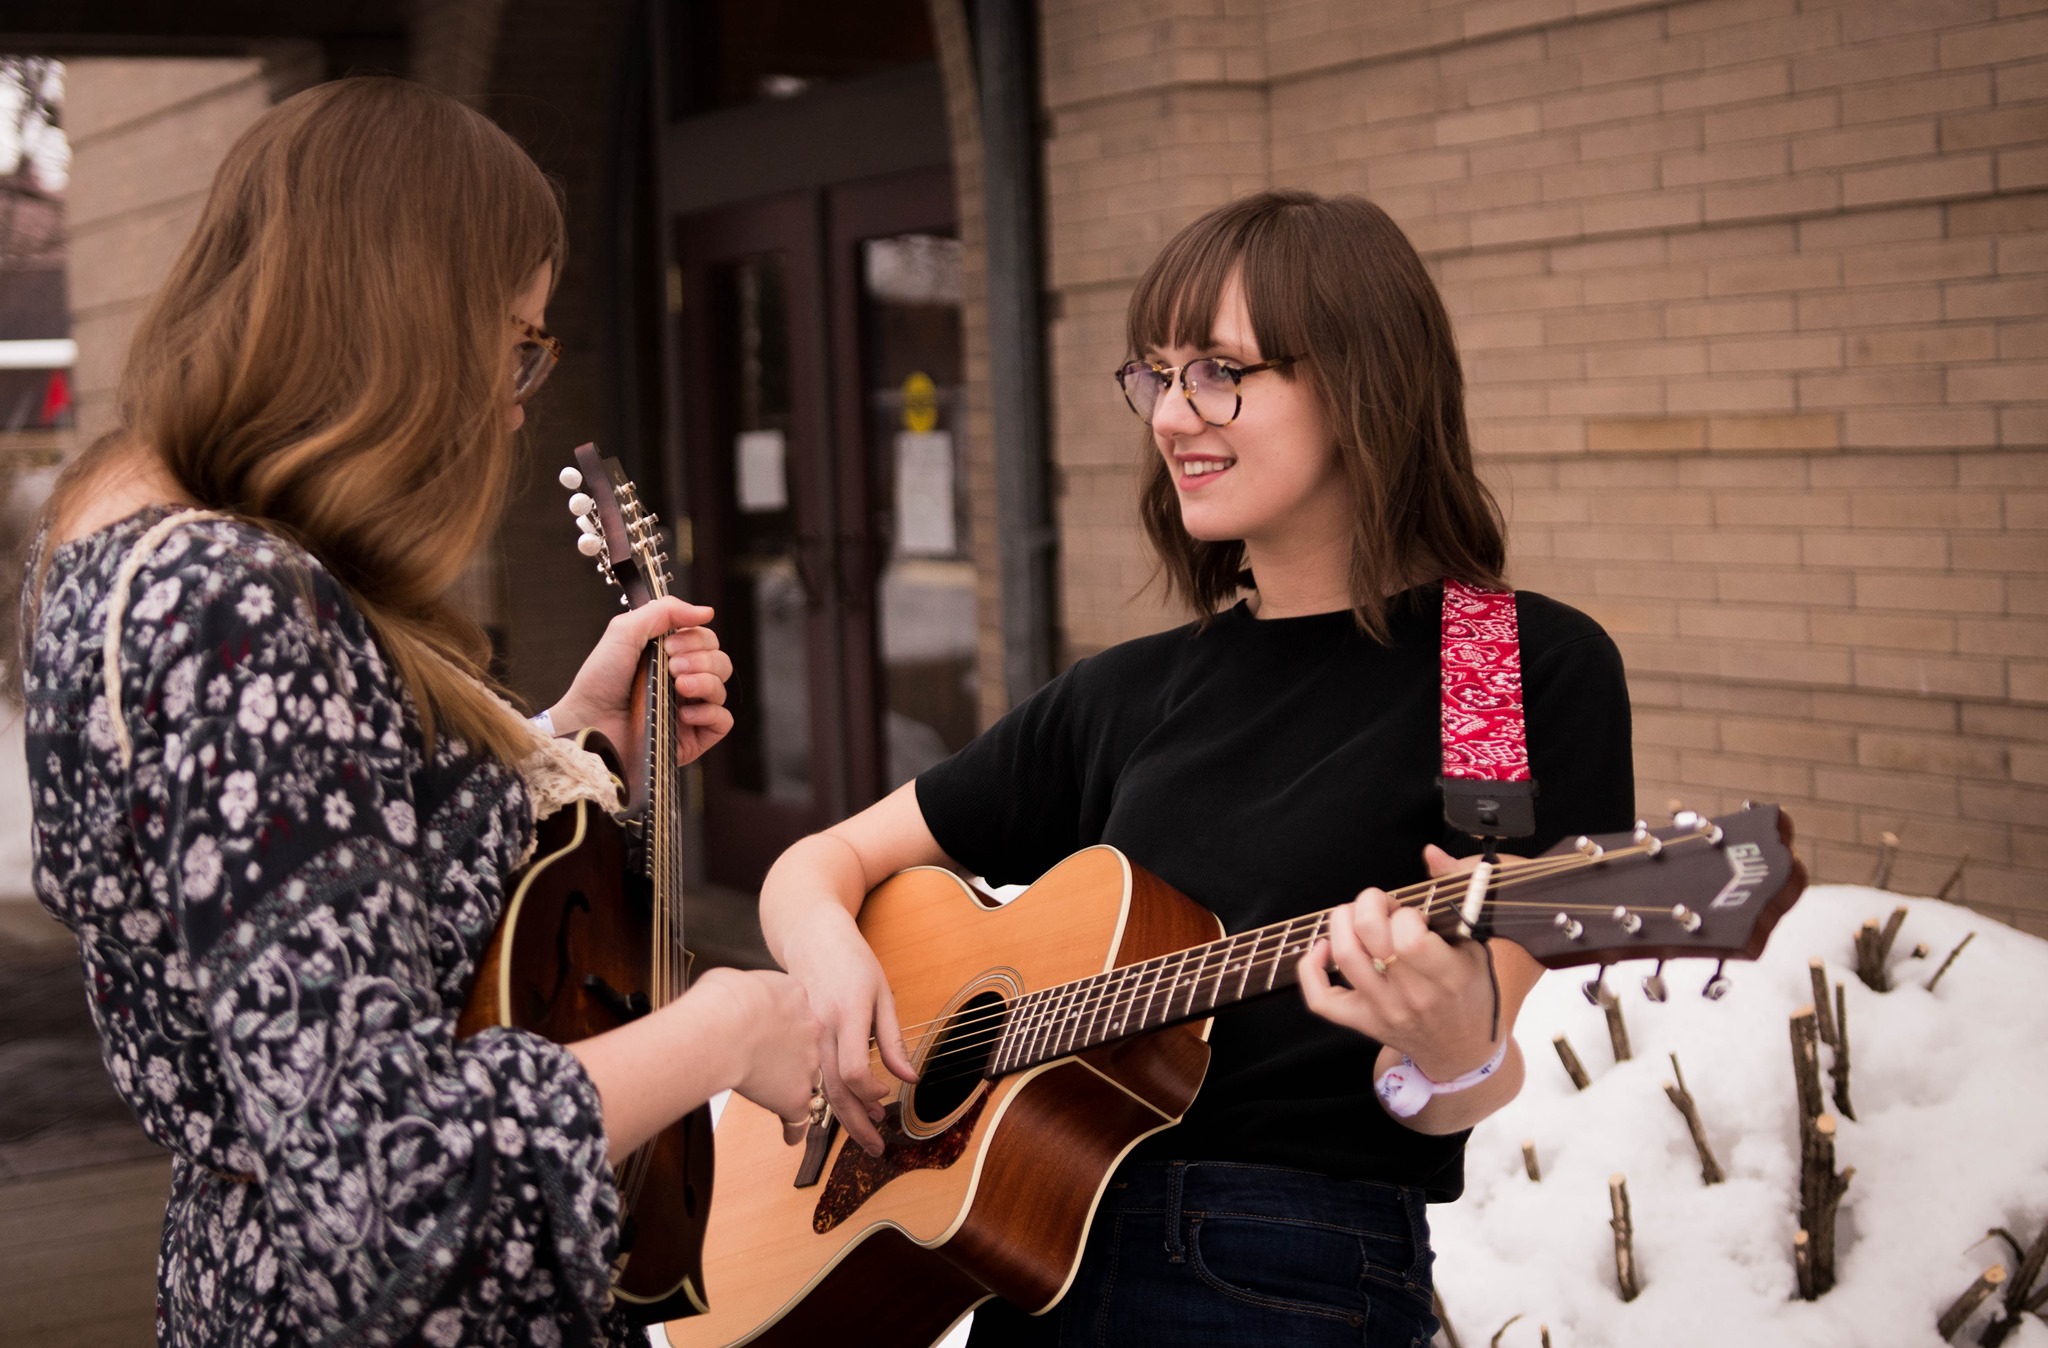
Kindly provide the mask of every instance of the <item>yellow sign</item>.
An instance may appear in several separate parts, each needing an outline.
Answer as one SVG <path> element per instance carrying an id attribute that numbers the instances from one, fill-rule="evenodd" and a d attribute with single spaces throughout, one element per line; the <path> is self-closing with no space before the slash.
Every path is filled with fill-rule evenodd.
<path id="1" fill-rule="evenodd" d="M 920 371 L 911 374 L 902 385 L 904 429 L 916 433 L 926 433 L 936 429 L 938 418 L 937 390 L 933 381 L 927 374 Z"/>

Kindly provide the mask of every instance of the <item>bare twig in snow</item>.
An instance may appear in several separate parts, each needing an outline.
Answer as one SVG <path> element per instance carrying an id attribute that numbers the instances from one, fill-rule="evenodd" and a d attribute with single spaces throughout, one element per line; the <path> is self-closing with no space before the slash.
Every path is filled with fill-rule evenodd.
<path id="1" fill-rule="evenodd" d="M 1610 1177 L 1609 1186 L 1612 1215 L 1610 1224 L 1614 1232 L 1617 1278 L 1622 1301 L 1633 1301 L 1641 1289 L 1632 1246 L 1633 1226 L 1624 1175 L 1617 1173 Z"/>
<path id="2" fill-rule="evenodd" d="M 1998 1348 L 2020 1326 L 2022 1315 L 2030 1309 L 2038 1309 L 2040 1300 L 2029 1306 L 2029 1296 L 2048 1259 L 2048 1222 L 2044 1222 L 2040 1233 L 2028 1249 L 2021 1251 L 2017 1239 L 2001 1229 L 1993 1233 L 2003 1236 L 2013 1248 L 2018 1264 L 2017 1272 L 2007 1285 L 1999 1311 L 1985 1326 L 1978 1340 L 1979 1348 Z M 2044 1289 L 2041 1299 L 2048 1299 L 2048 1289 Z"/>
<path id="3" fill-rule="evenodd" d="M 1523 1318 L 1523 1313 L 1517 1313 L 1502 1324 L 1490 1341 L 1490 1348 L 1500 1348 L 1503 1337 L 1511 1326 Z"/>
<path id="4" fill-rule="evenodd" d="M 1591 1084 L 1583 1066 L 1563 1034 L 1555 1036 L 1553 1042 L 1561 1063 L 1578 1090 L 1584 1090 Z"/>
<path id="5" fill-rule="evenodd" d="M 1835 990 L 1835 1039 L 1830 1070 L 1833 1085 L 1832 1096 L 1835 1105 L 1842 1115 L 1854 1121 L 1856 1117 L 1850 1099 L 1849 1083 L 1850 1075 L 1850 1042 L 1846 1021 L 1845 984 L 1837 984 Z"/>
<path id="6" fill-rule="evenodd" d="M 1541 1182 L 1541 1175 L 1533 1139 L 1522 1141 L 1522 1153 L 1528 1178 L 1533 1182 Z"/>
<path id="7" fill-rule="evenodd" d="M 1883 889 L 1888 886 L 1892 864 L 1900 842 L 1898 835 L 1894 832 L 1887 830 L 1880 834 L 1880 847 L 1870 884 L 1872 888 Z"/>
<path id="8" fill-rule="evenodd" d="M 1935 897 L 1940 900 L 1947 900 L 1952 892 L 1961 882 L 1970 854 L 1969 850 L 1965 848 L 1955 867 L 1937 890 Z"/>
<path id="9" fill-rule="evenodd" d="M 1809 959 L 1810 980 L 1814 997 L 1813 1004 L 1816 1012 L 1817 1034 L 1820 1042 L 1832 1046 L 1836 1040 L 1829 1005 L 1828 986 L 1824 960 L 1818 956 Z"/>
<path id="10" fill-rule="evenodd" d="M 1631 1048 L 1618 997 L 1610 993 L 1603 996 L 1601 1003 L 1605 1015 L 1615 1063 L 1627 1061 L 1631 1059 Z"/>
<path id="11" fill-rule="evenodd" d="M 1802 1128 L 1821 1114 L 1824 1108 L 1819 1080 L 1816 1015 L 1814 1005 L 1805 1005 L 1795 1010 L 1790 1019 L 1791 1046 Z"/>
<path id="12" fill-rule="evenodd" d="M 1981 1304 L 2005 1282 L 2006 1271 L 2002 1264 L 1995 1264 L 1985 1270 L 1973 1284 L 1938 1318 L 1937 1331 L 1943 1341 L 1950 1340 Z"/>
<path id="13" fill-rule="evenodd" d="M 1663 1083 L 1664 1091 L 1681 1113 L 1687 1124 L 1700 1159 L 1703 1184 L 1710 1185 L 1722 1182 L 1725 1176 L 1709 1145 L 1694 1099 L 1685 1084 L 1677 1057 L 1674 1052 L 1671 1057 L 1675 1081 Z"/>
<path id="14" fill-rule="evenodd" d="M 1928 991 L 1932 992 L 1943 976 L 1963 950 L 1974 939 L 1975 931 L 1966 934 L 1963 939 L 1950 953 L 1927 984 Z"/>
<path id="15" fill-rule="evenodd" d="M 1440 1331 L 1447 1348 L 1463 1348 L 1450 1322 L 1439 1291 L 1432 1289 L 1433 1312 L 1440 1324 Z"/>
<path id="16" fill-rule="evenodd" d="M 1809 1289 L 1801 1289 L 1809 1300 L 1824 1294 L 1835 1285 L 1835 1224 L 1838 1205 L 1854 1174 L 1853 1169 L 1835 1172 L 1835 1147 L 1836 1121 L 1832 1115 L 1821 1115 L 1804 1129 L 1802 1151 L 1800 1228 L 1811 1236 Z"/>

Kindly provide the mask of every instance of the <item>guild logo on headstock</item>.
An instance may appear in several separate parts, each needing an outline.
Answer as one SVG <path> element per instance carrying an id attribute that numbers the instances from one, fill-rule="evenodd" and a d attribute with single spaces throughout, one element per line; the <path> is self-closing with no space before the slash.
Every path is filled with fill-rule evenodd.
<path id="1" fill-rule="evenodd" d="M 1716 909 L 1741 906 L 1749 900 L 1769 877 L 1769 866 L 1758 843 L 1737 843 L 1724 849 L 1724 853 L 1733 874 L 1731 879 L 1714 898 L 1710 906 Z"/>

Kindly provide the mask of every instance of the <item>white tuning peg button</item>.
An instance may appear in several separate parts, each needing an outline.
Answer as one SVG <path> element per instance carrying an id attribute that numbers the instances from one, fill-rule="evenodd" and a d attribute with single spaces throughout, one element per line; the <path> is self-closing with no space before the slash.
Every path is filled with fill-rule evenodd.
<path id="1" fill-rule="evenodd" d="M 558 480 L 563 488 L 574 491 L 582 485 L 582 476 L 578 469 L 573 466 L 565 466 L 558 475 Z"/>
<path id="2" fill-rule="evenodd" d="M 580 517 L 589 513 L 594 508 L 594 500 L 587 494 L 579 492 L 571 496 L 568 504 L 571 513 Z"/>
<path id="3" fill-rule="evenodd" d="M 594 534 L 598 533 L 598 527 L 592 516 L 586 514 L 575 517 L 577 526 L 584 534 Z"/>
<path id="4" fill-rule="evenodd" d="M 604 551 L 603 541 L 594 534 L 583 534 L 577 541 L 577 550 L 586 557 L 596 557 Z"/>

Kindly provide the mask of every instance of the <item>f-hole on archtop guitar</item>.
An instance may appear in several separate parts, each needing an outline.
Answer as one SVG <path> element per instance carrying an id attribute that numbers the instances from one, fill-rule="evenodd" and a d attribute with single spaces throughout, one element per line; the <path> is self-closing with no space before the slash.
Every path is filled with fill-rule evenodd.
<path id="1" fill-rule="evenodd" d="M 1217 918 L 1105 845 L 1075 853 L 1006 906 L 990 905 L 950 872 L 926 866 L 895 875 L 867 896 L 858 924 L 886 971 L 919 1080 L 886 1100 L 885 1154 L 874 1159 L 839 1135 L 808 1165 L 784 1144 L 778 1118 L 733 1096 L 717 1128 L 721 1158 L 706 1241 L 706 1274 L 716 1294 L 709 1313 L 667 1326 L 675 1348 L 733 1345 L 929 1345 L 979 1302 L 995 1294 L 1039 1313 L 1057 1303 L 1071 1281 L 1097 1201 L 1118 1161 L 1143 1138 L 1177 1122 L 1193 1100 L 1208 1064 L 1208 1017 L 1220 1007 L 1291 987 L 1299 961 L 1335 909 L 1223 937 Z M 1790 850 L 1791 826 L 1775 806 L 1748 807 L 1714 821 L 1684 814 L 1669 828 L 1570 840 L 1524 864 L 1423 882 L 1394 892 L 1445 935 L 1476 927 L 1516 942 L 1546 966 L 1603 965 L 1586 991 L 1597 998 L 1607 963 L 1633 959 L 1756 958 L 1776 921 L 1804 888 L 1805 872 Z M 1645 990 L 1662 1000 L 1661 962 Z M 1706 995 L 1726 990 L 1717 965 Z"/>
<path id="2" fill-rule="evenodd" d="M 581 800 L 539 821 L 536 858 L 519 874 L 458 1026 L 463 1035 L 498 1026 L 519 1027 L 565 1044 L 615 1028 L 683 995 L 689 971 L 683 943 L 682 825 L 685 782 L 676 760 L 677 718 L 662 644 L 655 640 L 644 654 L 628 722 L 638 728 L 627 750 L 641 770 L 628 774 L 625 807 L 617 816 Z M 700 1312 L 705 1304 L 701 1263 L 705 1219 L 712 1195 L 713 1129 L 708 1104 L 672 1125 L 620 1163 L 616 1171 L 623 1215 L 612 1293 L 634 1320 L 650 1324 Z M 623 604 L 635 608 L 671 592 L 656 519 L 644 510 L 618 465 L 587 444 L 574 451 L 579 468 L 562 473 L 563 486 L 587 488 L 570 501 L 580 527 L 579 550 L 594 559 L 607 582 L 621 588 Z M 600 752 L 618 775 L 617 761 L 602 738 L 585 730 L 577 743 Z"/>

